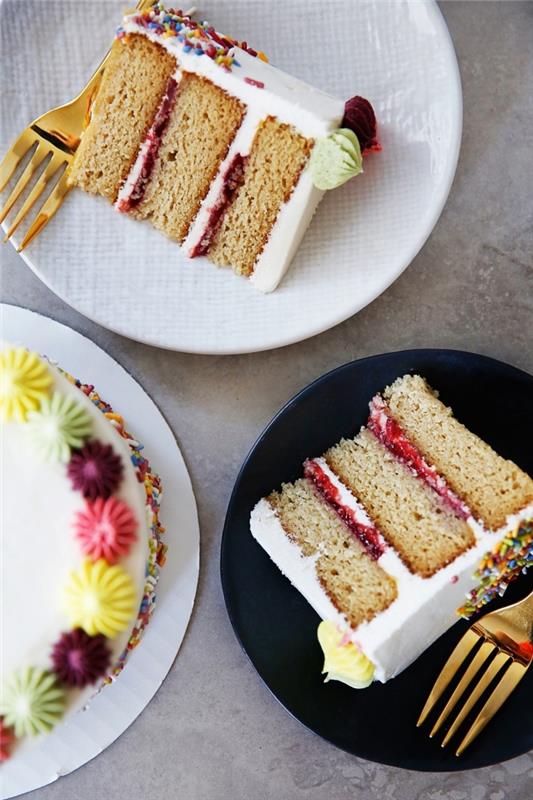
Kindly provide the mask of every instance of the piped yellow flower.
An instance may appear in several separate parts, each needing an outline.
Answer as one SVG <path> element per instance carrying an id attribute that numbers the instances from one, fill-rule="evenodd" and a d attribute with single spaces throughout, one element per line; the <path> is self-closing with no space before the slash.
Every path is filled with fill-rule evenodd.
<path id="1" fill-rule="evenodd" d="M 27 413 L 38 408 L 43 398 L 48 395 L 53 379 L 45 363 L 37 353 L 28 351 L 22 347 L 11 347 L 0 352 L 0 418 L 6 421 L 14 419 L 21 422 L 25 421 Z"/>
<path id="2" fill-rule="evenodd" d="M 89 636 L 100 634 L 112 638 L 118 633 L 126 629 L 131 622 L 135 610 L 136 590 L 132 579 L 120 565 L 110 566 L 103 558 L 95 562 L 86 560 L 78 571 L 71 573 L 65 590 L 66 608 L 72 627 L 82 627 Z"/>
<path id="3" fill-rule="evenodd" d="M 324 666 L 322 672 L 326 674 L 325 682 L 332 680 L 340 681 L 353 688 L 359 689 L 365 688 L 371 684 L 374 678 L 375 666 L 358 648 L 352 641 L 346 641 L 346 635 L 333 621 L 325 620 L 320 623 L 317 633 L 318 639 L 324 653 Z"/>

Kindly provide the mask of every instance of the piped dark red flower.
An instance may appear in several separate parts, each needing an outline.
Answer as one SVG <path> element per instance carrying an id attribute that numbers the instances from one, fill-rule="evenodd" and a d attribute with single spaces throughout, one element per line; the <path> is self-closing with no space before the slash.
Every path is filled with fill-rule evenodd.
<path id="1" fill-rule="evenodd" d="M 358 138 L 362 154 L 365 154 L 372 151 L 381 151 L 381 146 L 377 139 L 377 124 L 375 114 L 372 106 L 369 101 L 360 96 L 355 96 L 347 101 L 345 105 L 344 116 L 342 122 L 341 127 L 348 128 L 353 131 Z"/>
<path id="2" fill-rule="evenodd" d="M 94 682 L 105 675 L 109 667 L 111 658 L 111 652 L 103 635 L 89 636 L 83 629 L 77 628 L 67 633 L 63 633 L 54 646 L 52 652 L 53 669 L 60 681 L 70 687 L 82 688 Z"/>
<path id="3" fill-rule="evenodd" d="M 120 483 L 123 473 L 123 466 L 121 458 L 115 453 L 110 445 L 96 441 L 90 441 L 81 449 L 73 452 L 68 467 L 68 475 L 74 489 L 81 491 L 85 498 L 93 500 L 99 497 L 106 499 L 114 492 Z"/>
<path id="4" fill-rule="evenodd" d="M 11 747 L 15 740 L 15 736 L 13 730 L 5 724 L 4 720 L 0 716 L 0 763 L 10 758 L 11 752 Z"/>

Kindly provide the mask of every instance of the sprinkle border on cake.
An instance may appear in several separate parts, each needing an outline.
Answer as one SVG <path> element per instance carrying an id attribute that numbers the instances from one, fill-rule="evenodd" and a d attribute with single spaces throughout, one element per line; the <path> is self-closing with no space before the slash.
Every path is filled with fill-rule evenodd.
<path id="1" fill-rule="evenodd" d="M 131 651 L 138 645 L 154 610 L 156 599 L 156 586 L 159 578 L 160 568 L 165 565 L 167 546 L 162 540 L 165 529 L 159 520 L 160 502 L 162 494 L 162 484 L 159 475 L 151 470 L 149 462 L 142 454 L 144 446 L 127 431 L 123 417 L 113 410 L 112 406 L 103 400 L 92 384 L 83 384 L 67 372 L 57 367 L 62 374 L 88 397 L 91 401 L 105 416 L 128 445 L 131 451 L 131 461 L 136 471 L 139 482 L 143 484 L 146 494 L 146 507 L 150 531 L 148 556 L 144 589 L 138 615 L 132 630 L 128 643 L 109 673 L 104 679 L 105 684 L 111 683 L 121 672 Z"/>

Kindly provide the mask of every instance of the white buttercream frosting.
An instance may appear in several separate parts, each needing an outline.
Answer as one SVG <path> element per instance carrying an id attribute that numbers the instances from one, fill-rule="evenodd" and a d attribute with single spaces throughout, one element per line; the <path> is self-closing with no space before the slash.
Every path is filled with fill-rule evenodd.
<path id="1" fill-rule="evenodd" d="M 81 492 L 73 490 L 64 463 L 43 463 L 26 433 L 24 422 L 9 421 L 3 424 L 0 454 L 1 514 L 0 537 L 0 574 L 2 646 L 0 650 L 0 673 L 7 679 L 12 671 L 31 665 L 49 669 L 51 649 L 62 633 L 70 629 L 62 594 L 70 571 L 79 568 L 84 558 L 72 528 L 74 515 L 84 507 L 85 502 Z M 109 421 L 85 394 L 68 380 L 52 365 L 47 366 L 53 377 L 53 389 L 72 399 L 86 410 L 92 421 L 92 438 L 112 446 L 115 453 L 120 456 L 124 469 L 122 481 L 114 496 L 128 504 L 138 522 L 138 539 L 129 554 L 119 562 L 132 578 L 136 589 L 138 610 L 143 594 L 150 535 L 147 517 L 145 491 L 132 464 L 130 448 Z M 132 631 L 128 629 L 108 642 L 112 655 L 112 663 L 116 662 L 129 640 Z M 70 710 L 81 707 L 94 691 L 93 687 L 81 692 L 70 692 Z"/>
<path id="2" fill-rule="evenodd" d="M 474 546 L 429 578 L 423 578 L 410 572 L 392 547 L 388 546 L 377 562 L 397 583 L 397 598 L 389 607 L 351 632 L 351 638 L 375 665 L 375 679 L 384 682 L 398 674 L 410 664 L 457 620 L 457 608 L 462 605 L 466 595 L 477 583 L 473 575 L 482 557 L 523 519 L 533 516 L 533 505 L 509 517 L 504 526 L 495 532 L 488 531 L 471 517 L 467 521 L 474 532 L 476 541 Z M 322 619 L 330 619 L 348 630 L 349 626 L 344 617 L 333 605 L 317 578 L 315 564 L 318 554 L 311 558 L 303 557 L 299 547 L 289 540 L 276 513 L 267 500 L 262 498 L 251 513 L 251 532 L 280 569 L 306 598 Z M 359 514 L 362 506 L 323 459 L 315 459 L 341 494 L 341 502 Z"/>
<path id="3" fill-rule="evenodd" d="M 282 122 L 291 125 L 305 137 L 314 138 L 326 136 L 337 127 L 344 113 L 344 102 L 329 95 L 253 56 L 236 46 L 233 51 L 240 66 L 234 66 L 231 71 L 226 70 L 206 55 L 198 56 L 193 52 L 185 52 L 182 45 L 176 38 L 163 36 L 133 21 L 136 15 L 129 15 L 124 18 L 123 27 L 125 33 L 138 33 L 161 45 L 173 56 L 184 71 L 203 76 L 251 108 L 257 109 L 263 117 L 274 116 Z M 249 80 L 263 84 L 261 89 Z"/>
<path id="4" fill-rule="evenodd" d="M 320 584 L 316 572 L 315 566 L 319 553 L 309 557 L 303 555 L 298 545 L 289 539 L 275 511 L 264 497 L 254 508 L 251 515 L 251 531 L 253 536 L 266 551 L 281 571 L 302 594 L 322 619 L 328 619 L 336 622 L 346 628 L 346 619 L 335 607 Z"/>

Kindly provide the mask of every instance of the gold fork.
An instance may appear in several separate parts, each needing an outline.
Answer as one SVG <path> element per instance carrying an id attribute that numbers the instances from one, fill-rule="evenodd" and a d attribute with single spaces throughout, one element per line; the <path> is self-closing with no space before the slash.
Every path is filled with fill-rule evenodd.
<path id="1" fill-rule="evenodd" d="M 80 143 L 81 136 L 89 121 L 91 107 L 97 93 L 110 50 L 81 93 L 72 101 L 45 113 L 33 121 L 10 147 L 0 165 L 0 193 L 4 190 L 22 159 L 35 147 L 31 158 L 7 199 L 0 213 L 0 223 L 2 223 L 40 166 L 48 159 L 46 166 L 8 229 L 4 242 L 8 241 L 51 181 L 57 176 L 62 167 L 67 167 L 29 228 L 17 250 L 21 252 L 43 229 L 57 211 L 71 188 L 68 183 L 68 168 Z M 155 0 L 139 0 L 135 10 L 142 11 L 151 6 Z"/>
<path id="2" fill-rule="evenodd" d="M 458 757 L 483 729 L 503 704 L 526 673 L 533 660 L 533 592 L 523 600 L 505 608 L 485 615 L 471 626 L 456 646 L 435 682 L 418 720 L 417 727 L 421 726 L 469 655 L 474 656 L 432 728 L 430 738 L 435 735 L 461 699 L 474 678 L 484 669 L 451 725 L 440 746 L 445 747 L 483 694 L 497 677 L 499 680 L 463 738 L 455 753 Z"/>

